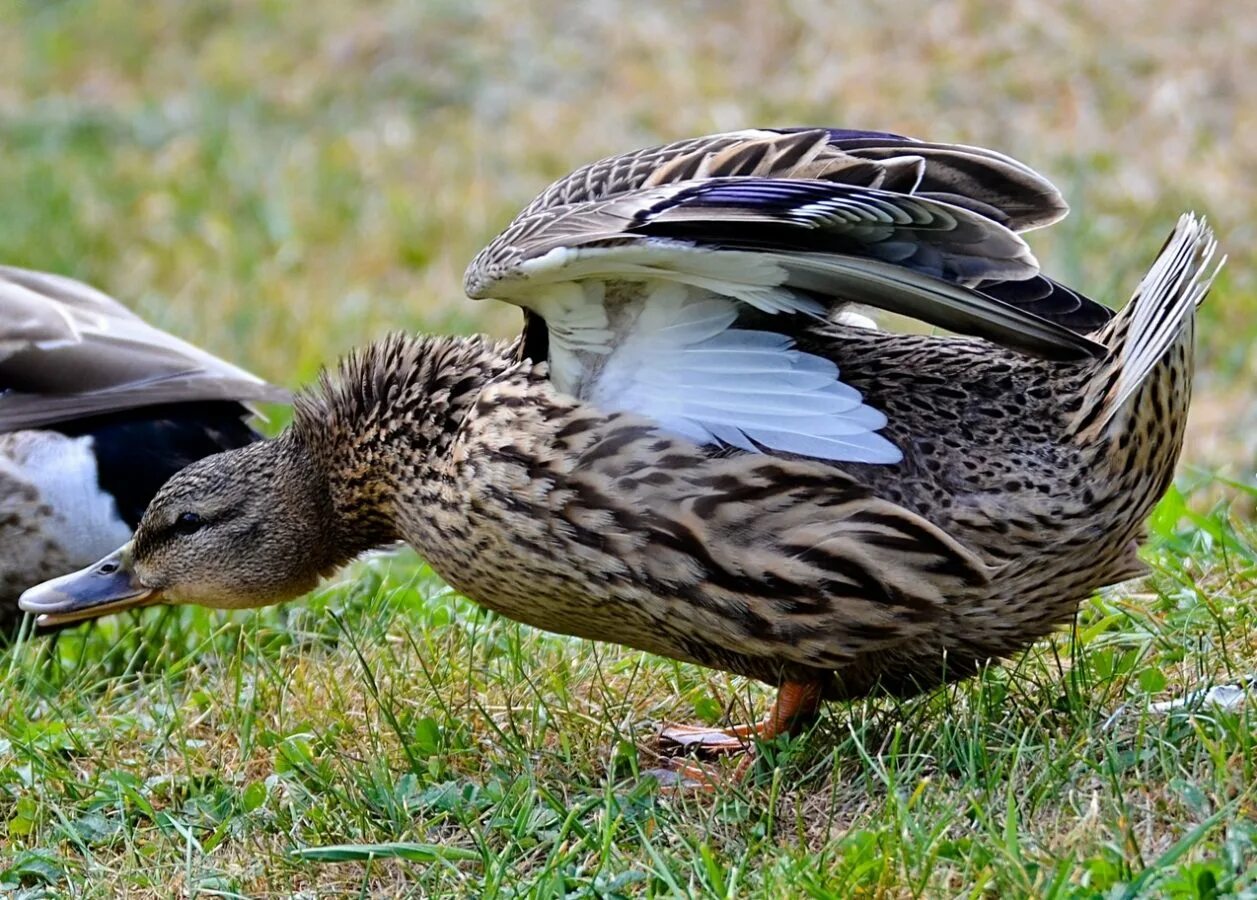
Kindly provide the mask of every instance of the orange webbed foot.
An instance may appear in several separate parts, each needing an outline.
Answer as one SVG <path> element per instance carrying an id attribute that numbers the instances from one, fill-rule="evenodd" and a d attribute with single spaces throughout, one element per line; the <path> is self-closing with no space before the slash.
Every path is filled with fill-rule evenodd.
<path id="1" fill-rule="evenodd" d="M 781 734 L 794 733 L 798 724 L 811 718 L 819 708 L 822 691 L 818 683 L 787 682 L 781 686 L 774 704 L 767 717 L 759 723 L 725 728 L 669 724 L 662 727 L 659 738 L 663 749 L 710 759 L 738 755 L 742 757 L 734 771 L 727 776 L 688 758 L 680 757 L 669 759 L 666 767 L 648 772 L 670 790 L 693 789 L 712 791 L 730 783 L 737 783 L 744 779 L 755 761 L 754 739 L 771 740 Z"/>

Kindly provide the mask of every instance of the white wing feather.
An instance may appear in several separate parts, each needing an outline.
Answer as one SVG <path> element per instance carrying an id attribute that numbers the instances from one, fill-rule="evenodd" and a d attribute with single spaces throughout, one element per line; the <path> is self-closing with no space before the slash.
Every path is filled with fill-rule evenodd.
<path id="1" fill-rule="evenodd" d="M 876 431 L 887 424 L 884 414 L 864 404 L 858 391 L 840 381 L 838 367 L 829 360 L 796 349 L 788 337 L 774 333 L 731 328 L 738 315 L 735 301 L 712 297 L 677 301 L 678 284 L 655 283 L 631 329 L 615 344 L 591 389 L 589 399 L 603 408 L 636 412 L 656 420 L 664 429 L 703 444 L 719 443 L 754 452 L 769 450 L 837 461 L 892 464 L 901 461 L 901 451 Z"/>
<path id="2" fill-rule="evenodd" d="M 663 279 L 727 296 L 767 313 L 804 313 L 819 316 L 824 315 L 824 305 L 784 286 L 789 274 L 769 253 L 721 250 L 695 246 L 691 243 L 653 238 L 646 241 L 609 247 L 560 247 L 520 264 L 521 279 L 509 283 L 510 291 L 501 291 L 501 296 L 541 314 L 552 328 L 557 321 L 544 311 L 540 304 L 548 301 L 555 286 L 566 282 L 610 280 L 614 281 Z"/>

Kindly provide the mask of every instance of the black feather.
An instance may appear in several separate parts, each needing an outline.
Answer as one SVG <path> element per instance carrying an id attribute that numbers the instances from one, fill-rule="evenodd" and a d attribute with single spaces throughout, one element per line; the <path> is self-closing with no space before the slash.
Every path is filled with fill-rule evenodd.
<path id="1" fill-rule="evenodd" d="M 258 439 L 258 434 L 244 422 L 249 413 L 242 405 L 230 402 L 203 402 L 150 407 L 109 414 L 58 424 L 50 429 L 71 437 L 92 436 L 101 488 L 115 498 L 120 515 L 129 527 L 134 529 L 151 499 L 170 476 L 193 462 L 212 454 L 244 446 Z"/>

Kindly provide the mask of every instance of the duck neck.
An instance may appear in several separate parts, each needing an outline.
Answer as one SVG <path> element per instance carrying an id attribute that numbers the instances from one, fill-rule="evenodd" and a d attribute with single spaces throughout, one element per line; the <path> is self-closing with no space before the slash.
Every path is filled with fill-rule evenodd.
<path id="1" fill-rule="evenodd" d="M 390 499 L 379 482 L 369 471 L 352 469 L 343 458 L 329 454 L 323 444 L 308 442 L 295 434 L 291 437 L 290 455 L 300 460 L 321 495 L 322 520 L 318 525 L 323 535 L 323 543 L 328 552 L 320 567 L 323 574 L 339 568 L 363 553 L 395 542 L 399 539 L 392 521 Z"/>
<path id="2" fill-rule="evenodd" d="M 325 373 L 318 388 L 297 398 L 292 435 L 320 472 L 325 483 L 335 545 L 347 561 L 363 552 L 405 539 L 398 519 L 402 507 L 424 506 L 441 484 L 441 473 L 457 431 L 487 382 L 512 364 L 510 349 L 480 337 L 464 338 L 395 335 L 347 357 L 333 378 Z"/>

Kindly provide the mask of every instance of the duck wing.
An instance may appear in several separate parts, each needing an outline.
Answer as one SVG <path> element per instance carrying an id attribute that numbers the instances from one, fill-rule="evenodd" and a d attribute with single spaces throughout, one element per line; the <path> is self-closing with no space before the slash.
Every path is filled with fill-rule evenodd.
<path id="1" fill-rule="evenodd" d="M 246 404 L 260 401 L 288 402 L 288 392 L 144 322 L 112 298 L 80 282 L 57 275 L 0 266 L 0 432 L 42 427 L 82 418 L 149 406 L 195 402 L 230 401 Z M 250 411 L 241 406 L 241 416 Z"/>
<path id="2" fill-rule="evenodd" d="M 1015 159 L 985 148 L 957 144 L 931 143 L 887 132 L 815 127 L 776 129 L 752 129 L 697 137 L 611 156 L 578 168 L 540 193 L 520 214 L 524 217 L 551 207 L 586 202 L 663 184 L 720 177 L 755 177 L 823 180 L 917 195 L 969 208 L 1018 232 L 1051 224 L 1067 215 L 1068 207 L 1059 191 L 1041 175 Z"/>
<path id="3" fill-rule="evenodd" d="M 993 192 L 965 205 L 916 193 L 929 166 L 921 159 L 872 160 L 834 154 L 829 131 L 760 134 L 717 150 L 690 147 L 660 161 L 660 151 L 636 153 L 623 162 L 605 161 L 563 180 L 541 196 L 471 262 L 465 281 L 469 296 L 507 299 L 528 311 L 524 352 L 547 355 L 556 387 L 609 409 L 639 412 L 700 443 L 844 461 L 894 463 L 901 455 L 878 431 L 886 419 L 840 379 L 835 363 L 797 350 L 790 336 L 799 327 L 797 316 L 824 318 L 853 300 L 1050 359 L 1075 359 L 1101 354 L 1104 348 L 1067 326 L 976 288 L 1039 278 L 1038 265 L 1025 243 L 1010 227 L 971 207 L 982 205 L 1013 224 L 1039 223 L 1055 214 L 1054 189 L 1038 178 L 1032 203 Z M 1004 179 L 1031 177 L 1001 157 L 994 164 Z M 836 179 L 845 172 L 865 182 L 859 186 Z M 642 176 L 648 162 L 663 174 Z"/>
<path id="4" fill-rule="evenodd" d="M 595 201 L 654 186 L 719 177 L 753 177 L 783 179 L 813 179 L 903 193 L 971 210 L 1018 233 L 1052 224 L 1067 215 L 1068 206 L 1055 186 L 1036 171 L 1012 158 L 989 149 L 967 145 L 927 142 L 888 132 L 809 127 L 747 130 L 698 137 L 613 156 L 583 166 L 549 186 L 522 211 L 517 221 L 551 208 Z M 1040 274 L 1014 281 L 985 280 L 978 289 L 1009 304 L 1082 334 L 1095 331 L 1114 315 L 1111 309 Z"/>

